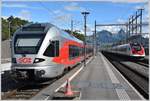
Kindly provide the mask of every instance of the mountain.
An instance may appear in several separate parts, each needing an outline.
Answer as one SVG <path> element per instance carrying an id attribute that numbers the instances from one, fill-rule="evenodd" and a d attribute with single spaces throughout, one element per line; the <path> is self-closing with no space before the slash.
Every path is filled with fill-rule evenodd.
<path id="1" fill-rule="evenodd" d="M 117 43 L 118 44 L 120 43 L 121 44 L 124 39 L 124 42 L 126 38 L 126 34 L 124 30 L 122 28 L 118 33 L 114 34 L 113 34 L 110 32 L 106 30 L 102 30 L 102 31 L 96 33 L 97 39 L 96 37 L 97 41 L 97 44 L 101 46 L 110 45 L 113 43 L 113 44 Z M 134 42 L 143 43 L 141 44 L 145 47 L 148 47 L 149 45 L 149 38 L 147 36 L 149 35 L 145 36 L 137 35 L 132 35 L 134 36 L 130 36 L 127 40 L 127 42 Z M 87 36 L 86 39 L 87 43 L 93 44 L 94 40 L 93 42 L 93 36 Z"/>
<path id="2" fill-rule="evenodd" d="M 101 44 L 106 44 L 116 42 L 120 40 L 121 40 L 125 39 L 126 35 L 124 31 L 124 30 L 121 29 L 117 34 L 113 34 L 110 32 L 106 30 L 102 30 L 102 31 L 96 33 L 96 35 L 97 43 L 103 45 Z M 87 42 L 88 43 L 93 43 L 93 36 L 89 36 L 86 38 Z"/>
<path id="3" fill-rule="evenodd" d="M 126 38 L 126 34 L 124 30 L 122 28 L 118 33 L 113 36 L 116 37 L 117 41 L 120 40 L 122 40 Z"/>

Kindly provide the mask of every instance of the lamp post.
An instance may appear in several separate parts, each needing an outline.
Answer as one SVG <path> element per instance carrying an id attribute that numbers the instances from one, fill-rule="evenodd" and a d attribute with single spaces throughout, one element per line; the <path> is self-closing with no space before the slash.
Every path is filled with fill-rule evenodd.
<path id="1" fill-rule="evenodd" d="M 9 20 L 8 24 L 9 22 L 9 33 L 8 38 L 10 41 L 11 33 L 11 22 Z"/>
<path id="2" fill-rule="evenodd" d="M 7 20 L 9 25 L 8 24 L 9 29 L 9 33 L 8 38 L 11 39 L 11 34 L 12 28 L 11 30 L 12 26 L 11 28 L 12 25 L 11 25 L 14 18 L 12 17 L 14 16 L 10 16 Z"/>
<path id="3" fill-rule="evenodd" d="M 73 20 L 71 20 L 71 33 L 73 36 Z"/>
<path id="4" fill-rule="evenodd" d="M 84 43 L 84 68 L 86 65 L 86 18 L 88 14 L 91 14 L 88 12 L 81 12 L 81 13 L 84 17 L 84 32 L 85 36 Z"/>

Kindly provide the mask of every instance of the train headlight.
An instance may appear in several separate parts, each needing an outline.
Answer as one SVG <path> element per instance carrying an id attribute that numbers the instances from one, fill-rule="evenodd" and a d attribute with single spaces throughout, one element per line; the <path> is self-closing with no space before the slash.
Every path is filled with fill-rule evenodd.
<path id="1" fill-rule="evenodd" d="M 37 63 L 45 61 L 45 59 L 39 58 L 35 58 L 34 63 Z"/>

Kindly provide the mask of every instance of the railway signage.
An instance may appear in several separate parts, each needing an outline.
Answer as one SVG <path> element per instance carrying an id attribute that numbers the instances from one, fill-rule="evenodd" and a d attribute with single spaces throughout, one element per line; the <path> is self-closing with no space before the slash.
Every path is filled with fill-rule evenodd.
<path id="1" fill-rule="evenodd" d="M 25 64 L 31 64 L 32 63 L 32 59 L 27 57 L 21 57 L 23 58 L 19 58 L 17 61 L 18 63 Z"/>

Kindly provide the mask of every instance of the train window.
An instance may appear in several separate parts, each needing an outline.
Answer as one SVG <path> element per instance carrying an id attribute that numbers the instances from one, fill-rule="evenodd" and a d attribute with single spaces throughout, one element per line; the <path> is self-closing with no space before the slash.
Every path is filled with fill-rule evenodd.
<path id="1" fill-rule="evenodd" d="M 80 47 L 75 46 L 73 45 L 69 45 L 69 56 L 70 60 L 75 58 L 79 56 L 80 56 Z"/>
<path id="2" fill-rule="evenodd" d="M 51 42 L 47 48 L 44 53 L 44 56 L 53 57 L 58 57 L 59 55 L 59 41 L 51 41 Z"/>
<path id="3" fill-rule="evenodd" d="M 138 43 L 131 43 L 131 48 L 137 50 L 135 51 L 140 51 L 141 49 L 141 45 Z"/>
<path id="4" fill-rule="evenodd" d="M 33 35 L 29 34 L 23 34 L 19 35 L 16 35 L 14 42 L 14 47 L 15 45 L 14 49 L 16 54 L 37 54 L 38 50 L 39 49 L 42 42 L 44 38 L 44 35 L 42 34 L 35 35 L 31 34 Z"/>
<path id="5" fill-rule="evenodd" d="M 139 46 L 132 46 L 132 48 L 138 51 L 142 50 L 141 49 L 141 47 Z"/>

